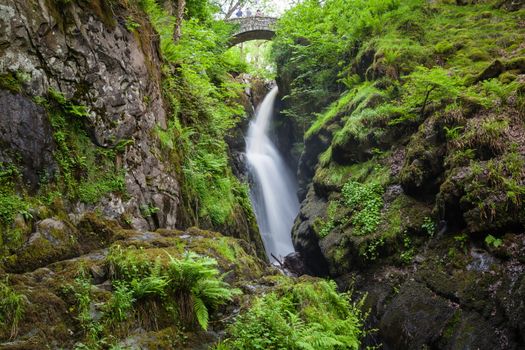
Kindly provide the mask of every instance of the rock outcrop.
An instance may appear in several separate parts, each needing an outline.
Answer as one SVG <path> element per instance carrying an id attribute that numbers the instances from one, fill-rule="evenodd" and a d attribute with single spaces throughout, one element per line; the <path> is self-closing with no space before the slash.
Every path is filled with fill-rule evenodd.
<path id="1" fill-rule="evenodd" d="M 118 218 L 125 213 L 132 217 L 131 226 L 138 229 L 176 226 L 180 191 L 177 176 L 154 155 L 160 153 L 157 142 L 151 135 L 157 125 L 166 126 L 166 114 L 161 94 L 159 56 L 155 36 L 147 24 L 142 27 L 144 32 L 138 37 L 110 14 L 118 9 L 104 1 L 75 2 L 61 7 L 52 2 L 1 0 L 0 40 L 3 44 L 0 53 L 0 75 L 18 77 L 21 90 L 16 96 L 2 91 L 1 99 L 4 113 L 2 135 L 3 148 L 22 157 L 25 178 L 35 186 L 39 183 L 38 174 L 42 172 L 53 174 L 54 162 L 52 156 L 54 142 L 44 109 L 32 102 L 31 98 L 46 96 L 50 88 L 58 91 L 66 98 L 88 107 L 86 129 L 92 142 L 99 147 L 112 149 L 125 140 L 128 144 L 119 165 L 125 172 L 126 187 L 130 199 L 108 199 L 98 207 L 108 216 Z M 141 214 L 141 205 L 158 207 L 154 221 L 145 219 Z M 80 211 L 87 209 L 79 206 Z"/>

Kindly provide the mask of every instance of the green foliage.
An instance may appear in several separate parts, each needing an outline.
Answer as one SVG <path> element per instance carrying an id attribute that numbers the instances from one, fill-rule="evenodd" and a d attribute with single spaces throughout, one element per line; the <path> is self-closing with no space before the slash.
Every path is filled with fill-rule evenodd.
<path id="1" fill-rule="evenodd" d="M 364 332 L 362 331 L 364 316 L 361 311 L 361 303 L 356 304 L 350 303 L 350 295 L 337 293 L 335 282 L 321 281 L 303 281 L 296 284 L 286 284 L 276 292 L 272 292 L 256 299 L 250 309 L 242 314 L 229 330 L 229 338 L 215 348 L 220 350 L 231 349 L 309 349 L 358 349 Z"/>
<path id="2" fill-rule="evenodd" d="M 271 57 L 271 42 L 262 40 L 255 40 L 240 44 L 229 49 L 225 54 L 232 63 L 235 63 L 236 71 L 242 71 L 254 76 L 270 80 L 275 79 L 275 65 Z"/>
<path id="3" fill-rule="evenodd" d="M 154 268 L 150 260 L 140 259 L 133 249 L 124 249 L 119 244 L 111 247 L 107 258 L 107 262 L 111 278 L 115 280 L 122 280 L 130 282 L 134 279 L 142 279 L 147 277 Z"/>
<path id="4" fill-rule="evenodd" d="M 32 215 L 30 211 L 31 204 L 27 196 L 18 194 L 17 190 L 22 182 L 22 176 L 18 167 L 11 163 L 6 163 L 0 162 L 0 252 L 0 256 L 18 248 L 24 242 L 24 238 L 22 230 L 15 222 L 16 217 L 21 215 L 25 222 L 32 219 Z"/>
<path id="5" fill-rule="evenodd" d="M 364 257 L 369 261 L 375 261 L 379 256 L 379 249 L 384 246 L 385 242 L 385 237 L 381 236 L 368 242 L 365 247 L 361 254 Z"/>
<path id="6" fill-rule="evenodd" d="M 141 206 L 141 214 L 145 217 L 150 217 L 152 216 L 160 210 L 159 208 L 151 204 L 147 205 L 145 205 Z"/>
<path id="7" fill-rule="evenodd" d="M 73 103 L 57 90 L 50 89 L 48 93 L 48 99 L 41 102 L 48 111 L 50 122 L 53 129 L 53 135 L 57 148 L 54 153 L 54 157 L 58 164 L 60 169 L 57 179 L 57 187 L 71 199 L 78 199 L 83 202 L 93 204 L 97 202 L 104 196 L 110 193 L 124 193 L 126 188 L 123 172 L 118 170 L 115 161 L 116 149 L 105 149 L 95 146 L 89 137 L 85 127 L 86 119 L 90 112 L 86 106 Z M 121 142 L 119 144 L 120 150 L 123 150 Z M 47 191 L 53 191 L 51 186 Z"/>
<path id="8" fill-rule="evenodd" d="M 124 193 L 126 189 L 124 174 L 120 173 L 116 174 L 109 174 L 101 179 L 97 181 L 91 182 L 88 181 L 80 183 L 78 189 L 78 197 L 81 201 L 85 203 L 94 204 L 101 198 L 105 195 L 109 193 L 115 192 L 120 193 Z"/>
<path id="9" fill-rule="evenodd" d="M 12 193 L 0 191 L 0 223 L 4 225 L 10 225 L 13 221 L 17 214 L 30 215 L 28 211 L 30 205 L 19 195 Z"/>
<path id="10" fill-rule="evenodd" d="M 174 259 L 171 255 L 167 269 L 167 274 L 169 281 L 169 290 L 176 294 L 179 299 L 180 315 L 185 323 L 190 323 L 194 317 L 198 322 L 202 329 L 207 330 L 210 309 L 214 309 L 228 301 L 232 300 L 233 296 L 240 292 L 234 289 L 230 289 L 228 284 L 222 280 L 217 269 L 217 264 L 216 260 L 208 257 L 200 256 L 194 253 L 188 253 L 181 259 Z M 185 310 L 193 310 L 193 315 L 186 313 Z M 185 303 L 193 303 L 189 306 Z"/>
<path id="11" fill-rule="evenodd" d="M 321 221 L 320 224 L 321 225 L 317 230 L 319 238 L 323 238 L 327 236 L 339 223 L 336 223 L 335 216 L 338 209 L 338 202 L 334 201 L 331 201 L 328 206 L 327 213 L 327 217 L 326 219 Z"/>
<path id="12" fill-rule="evenodd" d="M 400 254 L 401 263 L 408 264 L 413 261 L 414 253 L 414 248 L 412 242 L 412 241 L 406 232 L 405 232 L 403 236 L 403 247 L 404 249 Z"/>
<path id="13" fill-rule="evenodd" d="M 125 21 L 125 26 L 128 31 L 132 32 L 140 28 L 140 24 L 135 21 L 132 16 L 128 16 Z"/>
<path id="14" fill-rule="evenodd" d="M 113 321 L 122 322 L 127 319 L 135 301 L 134 292 L 127 284 L 123 283 L 115 282 L 113 287 L 114 289 L 110 300 L 107 305 L 106 313 L 107 317 Z"/>
<path id="15" fill-rule="evenodd" d="M 153 264 L 147 257 L 139 257 L 136 251 L 129 249 L 125 250 L 118 246 L 114 246 L 108 256 L 109 269 L 114 281 L 122 293 L 121 298 L 115 299 L 113 303 L 110 302 L 111 318 L 115 321 L 121 321 L 121 315 L 125 315 L 134 303 L 151 298 L 161 299 L 164 305 L 170 305 L 171 301 L 175 302 L 179 307 L 175 314 L 179 317 L 178 321 L 190 327 L 196 320 L 202 329 L 207 330 L 210 312 L 233 298 L 240 291 L 230 288 L 228 283 L 224 282 L 217 268 L 217 263 L 215 259 L 188 252 L 180 260 L 169 255 L 167 264 L 162 264 L 159 256 Z"/>
<path id="16" fill-rule="evenodd" d="M 500 247 L 503 243 L 502 240 L 491 235 L 487 235 L 485 238 L 485 242 L 487 246 L 491 247 L 496 248 Z"/>
<path id="17" fill-rule="evenodd" d="M 91 309 L 92 300 L 91 285 L 91 281 L 85 268 L 81 267 L 77 277 L 76 277 L 73 285 L 68 286 L 68 289 L 73 293 L 76 303 L 77 318 L 84 332 L 85 338 L 88 344 L 96 344 L 101 336 L 102 328 L 98 322 L 92 318 Z"/>
<path id="18" fill-rule="evenodd" d="M 383 206 L 383 201 L 382 197 L 383 193 L 382 185 L 374 183 L 364 184 L 354 181 L 349 181 L 343 186 L 342 193 L 344 204 L 348 206 L 352 211 L 351 223 L 354 227 L 354 235 L 366 235 L 375 231 L 381 220 L 381 210 Z"/>
<path id="19" fill-rule="evenodd" d="M 196 223 L 208 225 L 226 225 L 235 212 L 244 209 L 242 203 L 247 197 L 246 189 L 233 175 L 229 166 L 227 147 L 224 139 L 227 131 L 233 127 L 244 113 L 242 106 L 234 102 L 237 95 L 242 92 L 242 85 L 234 81 L 229 72 L 239 70 L 239 62 L 226 52 L 231 27 L 223 22 L 213 21 L 209 12 L 201 3 L 195 2 L 189 6 L 187 16 L 182 27 L 182 37 L 175 43 L 173 39 L 173 29 L 175 18 L 162 9 L 154 0 L 142 0 L 140 4 L 149 17 L 161 40 L 161 51 L 167 63 L 163 68 L 166 76 L 163 82 L 164 95 L 171 105 L 172 115 L 166 130 L 157 129 L 157 134 L 163 147 L 173 154 L 177 152 L 183 155 L 181 162 L 183 177 L 184 205 L 187 210 L 194 212 L 198 219 Z"/>
<path id="20" fill-rule="evenodd" d="M 0 89 L 4 89 L 16 94 L 22 92 L 22 87 L 24 83 L 28 81 L 29 77 L 27 73 L 20 71 L 15 72 L 17 73 L 12 73 L 12 72 L 4 74 L 0 74 Z"/>
<path id="21" fill-rule="evenodd" d="M 409 1 L 405 2 L 393 1 L 335 0 L 320 2 L 311 0 L 302 2 L 286 13 L 279 21 L 273 48 L 273 53 L 278 66 L 278 74 L 291 82 L 291 91 L 289 97 L 292 101 L 292 107 L 287 114 L 297 119 L 306 118 L 312 111 L 318 112 L 343 92 L 345 87 L 350 90 L 364 77 L 363 66 L 355 70 L 355 66 L 374 49 L 377 53 L 376 67 L 386 65 L 394 68 L 386 68 L 395 76 L 401 71 L 408 69 L 404 64 L 418 58 L 427 56 L 415 40 L 403 33 L 419 26 L 422 1 Z M 390 35 L 382 40 L 376 39 L 388 30 Z M 407 28 L 399 29 L 400 23 L 408 23 Z M 308 127 L 312 120 L 303 120 Z"/>
<path id="22" fill-rule="evenodd" d="M 406 94 L 404 98 L 404 102 L 407 107 L 418 107 L 420 115 L 423 115 L 428 104 L 445 100 L 454 102 L 459 95 L 461 82 L 459 78 L 449 71 L 440 67 L 434 67 L 430 69 L 420 66 L 415 69 L 411 74 L 406 77 L 407 84 L 405 84 Z"/>
<path id="23" fill-rule="evenodd" d="M 436 107 L 460 101 L 475 101 L 487 108 L 493 108 L 499 104 L 505 104 L 518 88 L 519 83 L 511 78 L 490 79 L 474 84 L 472 78 L 485 68 L 497 57 L 514 57 L 519 54 L 518 48 L 525 30 L 517 29 L 524 10 L 513 13 L 493 8 L 489 1 L 470 6 L 459 6 L 442 2 L 429 3 L 423 0 L 395 1 L 330 0 L 321 2 L 312 0 L 303 2 L 287 12 L 279 22 L 273 50 L 280 76 L 290 83 L 291 90 L 288 97 L 291 107 L 286 114 L 297 119 L 297 124 L 309 126 L 313 121 L 311 116 L 322 110 L 338 97 L 346 100 L 333 104 L 320 116 L 306 135 L 307 137 L 331 121 L 338 112 L 358 107 L 349 95 L 365 79 L 370 86 L 374 80 L 397 84 L 396 92 L 389 98 L 390 104 L 399 109 L 389 125 L 394 126 L 402 122 L 420 120 L 431 106 Z M 352 122 L 353 127 L 360 127 L 358 134 L 367 135 L 373 131 L 373 123 Z M 375 110 L 379 105 L 373 105 L 370 109 Z M 490 18 L 481 14 L 491 13 Z"/>
<path id="24" fill-rule="evenodd" d="M 450 140 L 454 140 L 458 138 L 459 138 L 460 135 L 462 130 L 465 129 L 461 126 L 457 126 L 450 128 L 449 128 L 446 126 L 444 126 L 444 130 L 446 135 L 446 138 Z"/>
<path id="25" fill-rule="evenodd" d="M 469 238 L 467 234 L 463 233 L 462 234 L 455 236 L 454 235 L 454 240 L 462 251 L 466 252 L 467 246 L 467 245 Z"/>
<path id="26" fill-rule="evenodd" d="M 425 217 L 422 225 L 421 227 L 431 238 L 435 233 L 436 229 L 436 225 L 432 218 L 430 217 Z"/>
<path id="27" fill-rule="evenodd" d="M 0 281 L 0 328 L 10 328 L 10 335 L 12 339 L 17 336 L 19 323 L 23 317 L 26 308 L 24 296 L 13 290 L 9 285 L 8 279 L 6 277 L 5 281 Z"/>

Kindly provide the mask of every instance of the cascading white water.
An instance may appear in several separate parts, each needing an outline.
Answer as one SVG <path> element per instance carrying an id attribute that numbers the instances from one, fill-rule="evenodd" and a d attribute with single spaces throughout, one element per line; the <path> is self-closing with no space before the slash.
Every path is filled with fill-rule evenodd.
<path id="1" fill-rule="evenodd" d="M 299 203 L 296 195 L 297 185 L 294 177 L 268 135 L 271 119 L 274 113 L 274 107 L 278 92 L 275 86 L 267 95 L 258 109 L 255 120 L 251 122 L 246 143 L 246 153 L 250 172 L 254 181 L 250 194 L 259 227 L 268 257 L 272 261 L 272 254 L 279 259 L 294 251 L 291 236 L 291 230 L 295 218 L 299 210 Z"/>

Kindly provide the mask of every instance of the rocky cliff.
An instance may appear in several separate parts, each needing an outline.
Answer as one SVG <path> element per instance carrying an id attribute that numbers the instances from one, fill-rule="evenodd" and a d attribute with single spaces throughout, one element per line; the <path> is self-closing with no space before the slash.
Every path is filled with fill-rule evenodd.
<path id="1" fill-rule="evenodd" d="M 61 3 L 38 1 L 2 1 L 1 73 L 2 81 L 1 103 L 4 118 L 0 121 L 2 147 L 0 160 L 5 168 L 15 166 L 21 175 L 14 180 L 29 196 L 45 192 L 56 183 L 69 191 L 64 204 L 68 212 L 80 215 L 84 212 L 97 210 L 105 217 L 119 220 L 123 224 L 135 229 L 173 228 L 195 223 L 187 215 L 181 220 L 182 197 L 186 195 L 181 188 L 180 156 L 169 156 L 162 147 L 156 131 L 168 129 L 171 109 L 162 92 L 162 59 L 159 50 L 159 41 L 149 22 L 122 4 L 102 1 Z M 225 229 L 238 237 L 251 230 L 251 238 L 256 243 L 258 234 L 251 224 L 240 213 L 236 224 Z M 130 22 L 135 15 L 137 29 L 130 29 Z"/>

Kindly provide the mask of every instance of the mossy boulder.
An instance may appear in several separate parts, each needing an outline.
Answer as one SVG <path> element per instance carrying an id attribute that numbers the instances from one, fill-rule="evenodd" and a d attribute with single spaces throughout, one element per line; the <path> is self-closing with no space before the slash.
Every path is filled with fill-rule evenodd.
<path id="1" fill-rule="evenodd" d="M 13 256 L 9 258 L 6 263 L 6 270 L 20 272 L 33 270 L 37 268 L 42 267 L 54 262 L 80 255 L 80 247 L 78 241 L 78 232 L 76 228 L 67 222 L 53 218 L 49 218 L 39 222 L 36 225 L 36 231 L 30 235 L 27 241 L 21 249 Z"/>
<path id="2" fill-rule="evenodd" d="M 404 189 L 407 193 L 415 195 L 436 192 L 442 180 L 443 166 L 443 158 L 445 154 L 445 149 L 443 145 L 442 124 L 437 122 L 435 118 L 430 118 L 420 126 L 418 132 L 412 136 L 406 150 L 405 162 L 399 174 L 399 180 Z"/>
<path id="3" fill-rule="evenodd" d="M 446 326 L 449 319 L 453 317 L 455 310 L 447 301 L 436 296 L 431 290 L 420 284 L 412 282 L 409 282 L 401 287 L 401 291 L 392 301 L 380 321 L 380 328 L 382 337 L 392 346 L 396 348 L 417 349 L 421 348 L 426 345 L 436 342 L 439 338 L 442 331 Z"/>

